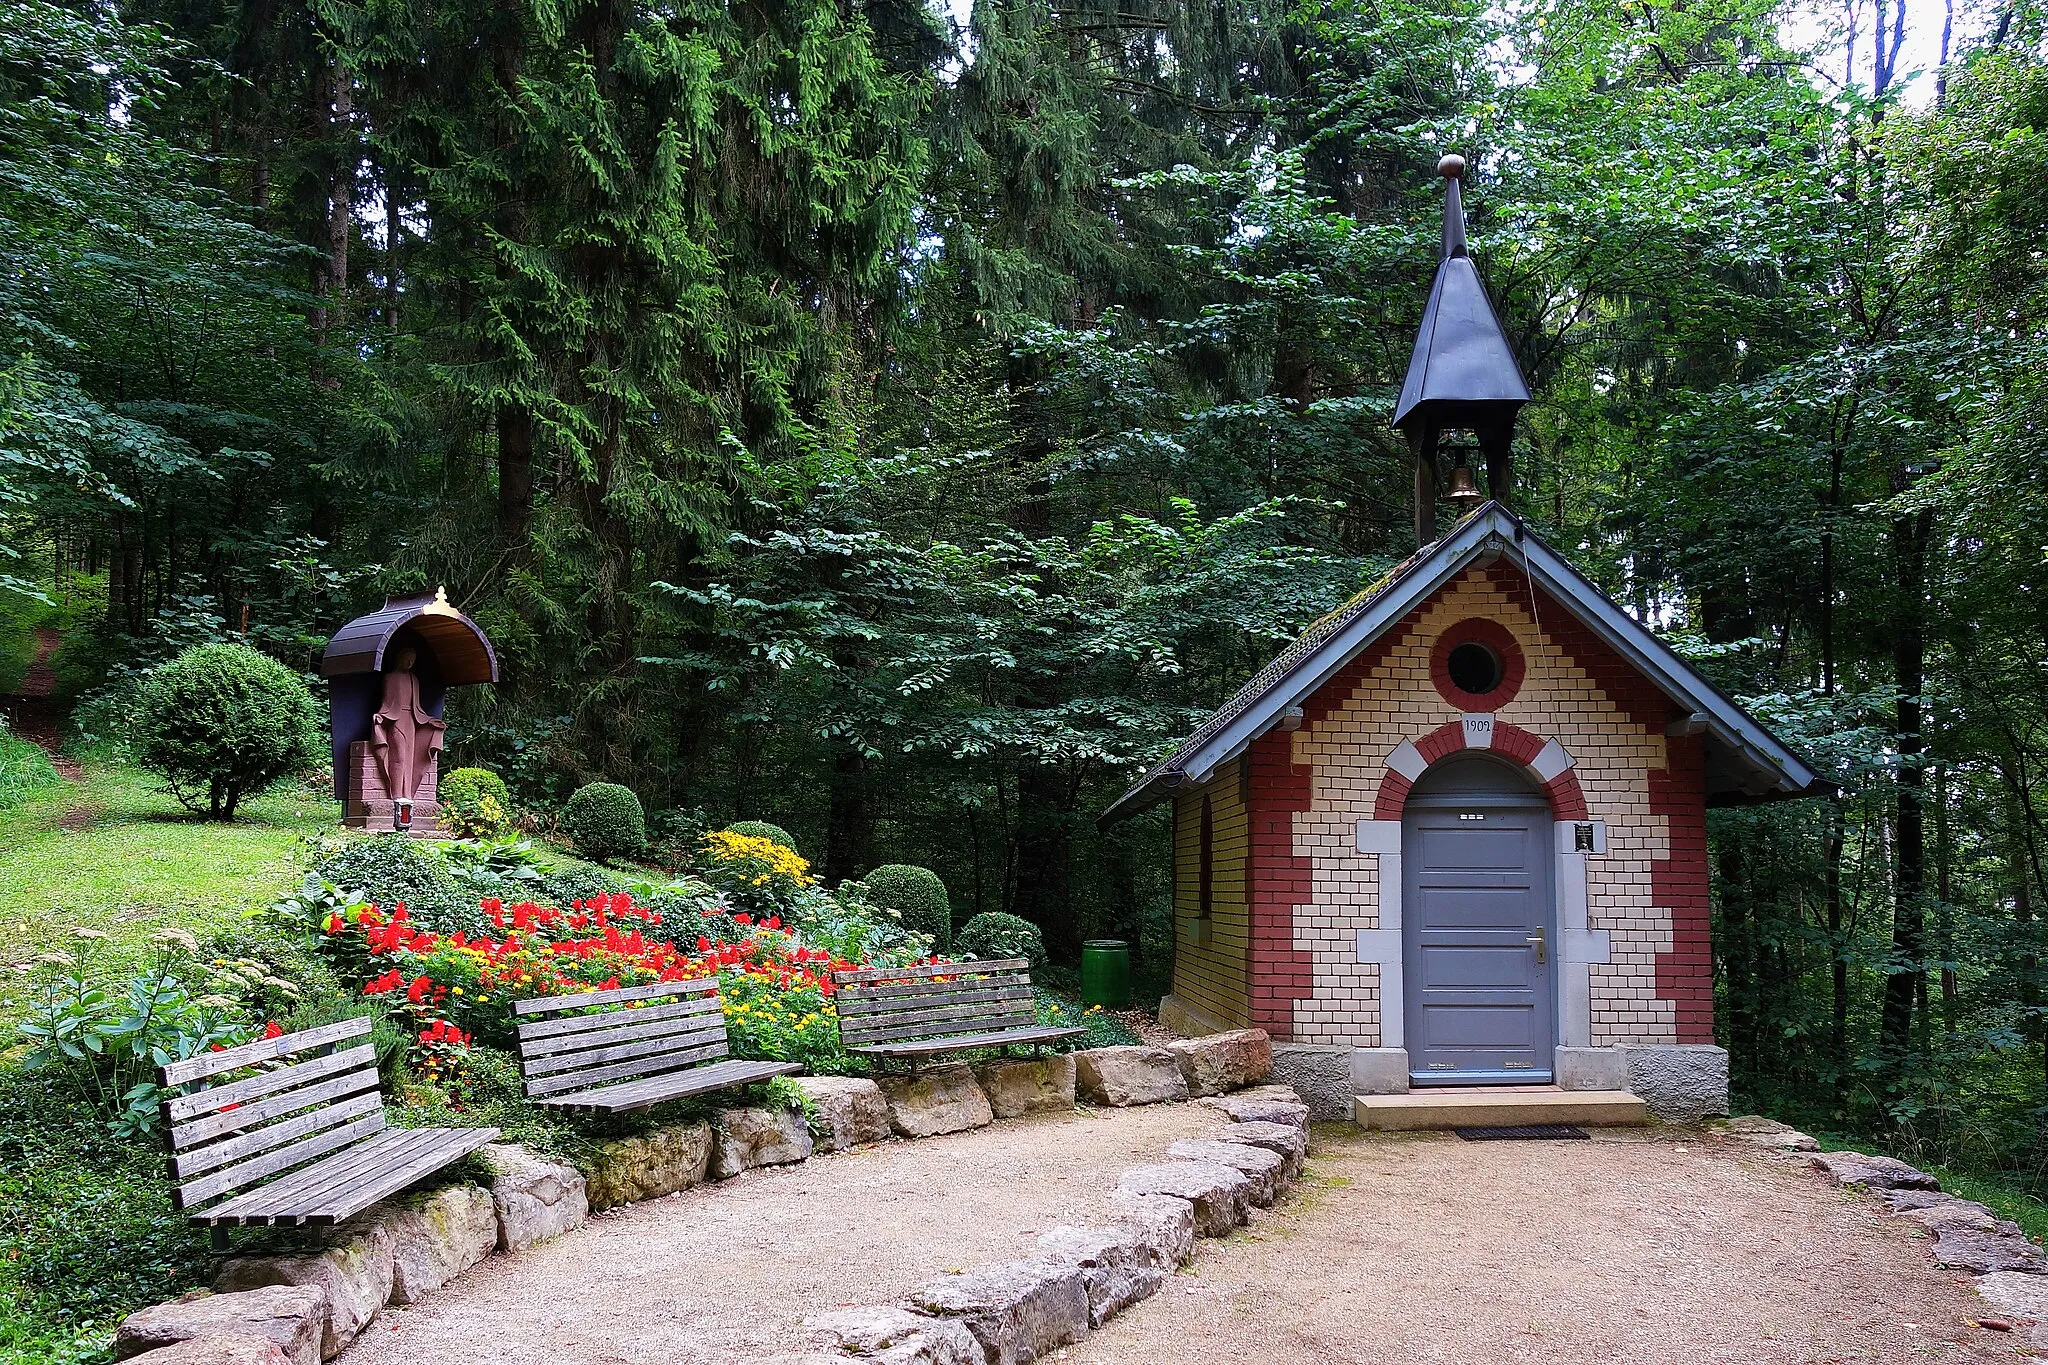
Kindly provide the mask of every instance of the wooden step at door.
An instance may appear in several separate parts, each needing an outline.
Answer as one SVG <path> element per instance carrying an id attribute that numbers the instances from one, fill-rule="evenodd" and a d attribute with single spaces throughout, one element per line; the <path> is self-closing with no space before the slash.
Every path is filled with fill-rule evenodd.
<path id="1" fill-rule="evenodd" d="M 1644 1101 L 1629 1091 L 1565 1091 L 1552 1088 L 1475 1088 L 1440 1088 L 1400 1094 L 1357 1096 L 1354 1102 L 1354 1119 L 1364 1129 L 1384 1131 L 1447 1129 L 1456 1127 L 1573 1124 L 1588 1126 L 1617 1126 L 1647 1123 L 1648 1115 Z"/>

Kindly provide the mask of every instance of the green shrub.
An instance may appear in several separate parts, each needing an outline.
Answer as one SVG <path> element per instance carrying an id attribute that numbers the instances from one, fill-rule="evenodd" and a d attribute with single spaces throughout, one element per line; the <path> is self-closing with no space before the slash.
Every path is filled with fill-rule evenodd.
<path id="1" fill-rule="evenodd" d="M 13 735 L 8 729 L 4 717 L 0 717 L 0 812 L 19 805 L 37 793 L 61 782 L 60 777 L 46 752 L 38 745 Z"/>
<path id="2" fill-rule="evenodd" d="M 507 784 L 496 774 L 484 768 L 464 767 L 452 770 L 440 779 L 437 794 L 451 831 L 465 838 L 497 838 L 510 832 L 512 803 Z"/>
<path id="3" fill-rule="evenodd" d="M 1028 959 L 1034 969 L 1043 966 L 1047 959 L 1043 936 L 1038 927 L 1019 917 L 1001 912 L 984 912 L 969 919 L 954 938 L 954 953 L 959 960 L 975 960 L 1019 958 Z"/>
<path id="4" fill-rule="evenodd" d="M 314 701 L 302 680 L 283 665 L 241 644 L 213 644 L 194 647 L 151 674 L 141 690 L 137 757 L 142 766 L 164 778 L 180 805 L 218 820 L 232 820 L 239 804 L 311 762 L 316 744 Z"/>
<path id="5" fill-rule="evenodd" d="M 782 828 L 769 822 L 753 820 L 743 820 L 725 827 L 731 832 L 758 838 L 767 838 L 794 851 L 797 847 L 794 837 Z"/>
<path id="6" fill-rule="evenodd" d="M 615 894 L 628 889 L 629 885 L 626 879 L 607 869 L 586 863 L 570 863 L 550 872 L 542 879 L 539 895 L 533 898 L 542 904 L 563 908 L 578 900 L 587 900 L 597 896 Z"/>
<path id="7" fill-rule="evenodd" d="M 574 847 L 585 856 L 602 862 L 638 854 L 646 844 L 645 812 L 638 797 L 629 789 L 616 783 L 600 782 L 587 785 L 572 794 L 563 811 L 562 824 Z"/>
<path id="8" fill-rule="evenodd" d="M 937 874 L 921 866 L 892 864 L 876 867 L 861 880 L 867 900 L 883 910 L 896 912 L 904 926 L 913 931 L 932 935 L 937 951 L 949 950 L 952 935 L 950 903 L 945 886 Z"/>
<path id="9" fill-rule="evenodd" d="M 423 841 L 403 835 L 377 835 L 344 839 L 314 862 L 311 875 L 387 912 L 404 902 L 412 919 L 424 928 L 439 932 L 481 932 L 487 925 L 478 904 L 482 896 L 465 887 L 447 861 Z"/>

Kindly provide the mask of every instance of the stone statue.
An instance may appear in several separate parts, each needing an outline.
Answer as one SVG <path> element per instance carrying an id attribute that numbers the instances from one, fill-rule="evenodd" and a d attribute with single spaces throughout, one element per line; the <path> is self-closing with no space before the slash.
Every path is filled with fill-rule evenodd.
<path id="1" fill-rule="evenodd" d="M 424 776 L 442 749 L 446 724 L 421 708 L 419 682 L 412 670 L 417 655 L 411 647 L 399 647 L 385 672 L 380 706 L 372 718 L 370 741 L 386 791 L 393 801 L 412 801 Z"/>

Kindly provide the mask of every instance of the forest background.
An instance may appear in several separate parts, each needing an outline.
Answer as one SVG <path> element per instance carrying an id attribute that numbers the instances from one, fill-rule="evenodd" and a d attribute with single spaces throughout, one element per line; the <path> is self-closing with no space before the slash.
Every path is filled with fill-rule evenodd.
<path id="1" fill-rule="evenodd" d="M 507 681 L 454 701 L 453 758 L 493 766 L 536 808 L 597 777 L 631 784 L 669 830 L 758 816 L 792 828 L 832 881 L 896 860 L 939 869 L 960 915 L 1006 909 L 1041 924 L 1057 958 L 1098 933 L 1134 939 L 1155 980 L 1171 935 L 1162 816 L 1097 833 L 1092 816 L 1289 637 L 1411 549 L 1406 450 L 1387 423 L 1437 248 L 1440 151 L 1465 153 L 1474 246 L 1536 395 L 1518 432 L 1519 509 L 1606 587 L 1812 757 L 1833 786 L 1815 799 L 1714 815 L 1719 1022 L 1741 1104 L 2040 1182 L 2048 1165 L 2048 808 L 2041 737 L 2048 720 L 2048 10 L 2017 0 L 1907 10 L 1853 0 L 1804 48 L 1767 0 L 1440 0 L 982 0 L 952 17 L 907 0 L 141 0 L 127 4 L 0 1 L 0 693 L 15 685 L 39 626 L 62 632 L 56 664 L 78 747 L 115 744 L 139 674 L 195 641 L 242 638 L 309 673 L 327 632 L 390 592 L 445 587 L 497 642 Z"/>

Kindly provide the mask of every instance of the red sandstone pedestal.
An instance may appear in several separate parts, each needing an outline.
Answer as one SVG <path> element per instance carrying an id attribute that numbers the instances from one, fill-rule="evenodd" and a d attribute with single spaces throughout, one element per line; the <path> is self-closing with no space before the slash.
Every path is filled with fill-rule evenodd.
<path id="1" fill-rule="evenodd" d="M 344 821 L 346 827 L 375 832 L 394 832 L 398 829 L 396 804 L 388 793 L 369 743 L 361 740 L 350 743 L 347 753 L 347 798 Z M 438 801 L 438 762 L 438 758 L 430 762 L 413 799 L 410 832 L 416 835 L 439 835 L 443 832 Z"/>

